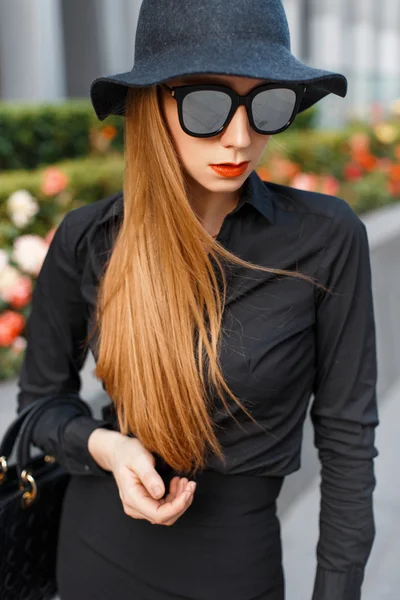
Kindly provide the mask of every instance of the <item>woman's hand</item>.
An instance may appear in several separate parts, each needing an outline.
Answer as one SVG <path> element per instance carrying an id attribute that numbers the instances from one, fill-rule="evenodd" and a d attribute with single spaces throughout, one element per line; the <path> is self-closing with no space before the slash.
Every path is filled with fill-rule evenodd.
<path id="1" fill-rule="evenodd" d="M 97 428 L 91 433 L 88 443 L 89 451 L 97 463 L 104 469 L 112 472 L 116 481 L 125 513 L 133 518 L 149 520 L 152 524 L 171 525 L 189 508 L 193 500 L 196 483 L 185 478 L 175 477 L 171 480 L 169 492 L 164 499 L 165 487 L 163 480 L 155 468 L 155 457 L 135 438 L 131 438 L 120 433 L 101 428 Z"/>

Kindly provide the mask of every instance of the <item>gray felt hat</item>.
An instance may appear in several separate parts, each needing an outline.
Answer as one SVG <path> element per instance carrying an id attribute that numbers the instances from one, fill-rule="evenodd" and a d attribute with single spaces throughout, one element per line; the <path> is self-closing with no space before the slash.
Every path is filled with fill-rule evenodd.
<path id="1" fill-rule="evenodd" d="M 306 84 L 307 90 L 298 112 L 303 111 L 331 93 L 345 98 L 347 91 L 347 80 L 344 75 L 311 67 L 298 60 L 290 51 L 290 36 L 287 19 L 281 0 L 143 0 L 139 15 L 135 45 L 135 62 L 131 71 L 97 78 L 91 83 L 90 96 L 97 117 L 102 121 L 110 114 L 123 115 L 126 94 L 129 87 L 150 86 L 179 76 L 202 73 L 224 74 L 251 77 L 280 82 L 296 82 Z"/>

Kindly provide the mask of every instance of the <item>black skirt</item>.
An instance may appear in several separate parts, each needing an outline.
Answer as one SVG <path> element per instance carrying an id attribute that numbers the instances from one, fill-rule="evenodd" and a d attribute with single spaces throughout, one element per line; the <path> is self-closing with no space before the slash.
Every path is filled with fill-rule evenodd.
<path id="1" fill-rule="evenodd" d="M 282 564 L 280 526 L 276 513 L 276 501 L 283 482 L 283 478 L 240 475 L 224 475 L 211 471 L 204 471 L 198 475 L 194 499 L 188 510 L 171 526 L 154 525 L 147 521 L 129 517 L 124 512 L 115 481 L 112 477 L 71 476 L 64 501 L 59 538 L 57 561 L 57 576 L 60 600 L 284 600 L 284 580 Z M 167 488 L 169 480 L 163 476 Z"/>

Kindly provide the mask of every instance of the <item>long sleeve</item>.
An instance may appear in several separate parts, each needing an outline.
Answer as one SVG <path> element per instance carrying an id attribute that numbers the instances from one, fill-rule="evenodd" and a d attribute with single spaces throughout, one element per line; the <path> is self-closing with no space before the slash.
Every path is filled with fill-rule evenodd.
<path id="1" fill-rule="evenodd" d="M 318 278 L 332 293 L 319 290 L 316 295 L 316 343 L 317 349 L 316 372 L 313 391 L 314 397 L 311 413 L 315 434 L 315 442 L 321 463 L 321 485 L 320 534 L 317 549 L 317 570 L 312 600 L 360 600 L 365 567 L 370 554 L 375 534 L 373 510 L 373 491 L 375 487 L 374 459 L 378 454 L 374 444 L 378 415 L 376 395 L 377 368 L 375 326 L 371 281 L 369 246 L 366 227 L 344 200 L 340 200 L 332 221 Z"/>
<path id="2" fill-rule="evenodd" d="M 56 406 L 57 396 L 65 392 L 79 395 L 81 384 L 80 373 L 86 354 L 83 349 L 83 342 L 87 333 L 87 322 L 86 309 L 79 289 L 78 272 L 75 262 L 75 252 L 74 241 L 69 230 L 68 214 L 66 215 L 56 231 L 39 274 L 33 294 L 31 310 L 27 323 L 27 346 L 18 382 L 20 390 L 17 397 L 18 413 L 28 404 L 45 396 L 54 395 L 55 405 L 48 407 L 39 420 L 33 433 L 33 440 L 36 445 L 46 452 L 52 455 L 72 474 L 110 475 L 94 461 L 88 450 L 88 438 L 92 431 L 98 427 L 110 428 L 109 422 L 82 415 L 78 408 L 65 405 Z"/>

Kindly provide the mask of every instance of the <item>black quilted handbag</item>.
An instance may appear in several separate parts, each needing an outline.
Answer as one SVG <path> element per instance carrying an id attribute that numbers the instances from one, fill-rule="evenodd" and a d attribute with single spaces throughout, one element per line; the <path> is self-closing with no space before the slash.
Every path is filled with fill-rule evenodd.
<path id="1" fill-rule="evenodd" d="M 56 576 L 56 558 L 58 534 L 63 498 L 69 476 L 65 468 L 55 461 L 55 457 L 42 454 L 31 457 L 32 431 L 43 410 L 50 404 L 65 403 L 79 407 L 83 414 L 91 415 L 91 408 L 75 395 L 64 394 L 60 397 L 46 397 L 34 402 L 23 410 L 7 429 L 0 446 L 0 600 L 50 600 L 57 593 Z M 16 448 L 16 464 L 10 465 L 8 459 Z"/>

